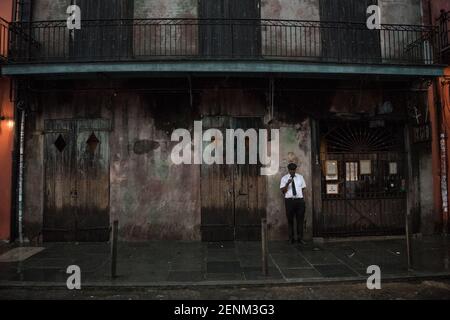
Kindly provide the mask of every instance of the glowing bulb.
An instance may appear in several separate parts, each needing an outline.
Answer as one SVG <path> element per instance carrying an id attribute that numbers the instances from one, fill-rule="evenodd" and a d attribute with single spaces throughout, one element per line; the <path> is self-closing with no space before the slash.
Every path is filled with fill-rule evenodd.
<path id="1" fill-rule="evenodd" d="M 13 128 L 14 126 L 14 121 L 12 120 L 8 120 L 7 123 L 8 128 Z"/>

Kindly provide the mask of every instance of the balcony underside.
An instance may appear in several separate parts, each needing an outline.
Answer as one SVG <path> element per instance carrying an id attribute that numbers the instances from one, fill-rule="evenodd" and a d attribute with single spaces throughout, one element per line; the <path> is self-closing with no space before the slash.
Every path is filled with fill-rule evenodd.
<path id="1" fill-rule="evenodd" d="M 335 75 L 339 76 L 352 75 L 390 76 L 413 77 L 435 77 L 442 76 L 444 72 L 444 67 L 440 65 L 412 66 L 408 65 L 384 65 L 316 63 L 269 61 L 153 61 L 148 62 L 108 62 L 86 63 L 18 64 L 3 65 L 1 73 L 6 76 L 39 76 L 43 75 L 54 76 L 76 77 L 94 75 L 99 73 L 123 76 L 133 75 L 150 76 L 154 75 L 191 74 L 271 74 L 309 76 L 320 76 L 325 77 Z"/>

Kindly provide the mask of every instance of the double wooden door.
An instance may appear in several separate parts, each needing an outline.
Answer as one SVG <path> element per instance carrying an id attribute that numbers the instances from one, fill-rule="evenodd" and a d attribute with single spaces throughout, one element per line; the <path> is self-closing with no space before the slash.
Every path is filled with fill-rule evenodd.
<path id="1" fill-rule="evenodd" d="M 43 235 L 44 241 L 107 241 L 109 237 L 109 138 L 110 120 L 101 119 L 93 120 L 50 120 L 45 122 L 45 178 Z"/>
<path id="2" fill-rule="evenodd" d="M 260 164 L 249 164 L 248 157 L 248 147 L 251 142 L 247 140 L 246 145 L 246 164 L 237 164 L 236 160 L 233 164 L 202 164 L 201 169 L 201 224 L 203 241 L 255 241 L 260 239 L 261 219 L 266 216 L 266 193 L 265 177 L 260 175 Z M 254 118 L 209 117 L 203 119 L 203 129 L 214 128 L 220 130 L 225 139 L 226 129 L 245 129 L 253 128 L 257 130 L 261 125 L 261 118 Z M 223 141 L 224 149 L 224 162 L 226 158 L 226 141 Z M 237 154 L 237 141 L 234 146 L 235 159 Z"/>

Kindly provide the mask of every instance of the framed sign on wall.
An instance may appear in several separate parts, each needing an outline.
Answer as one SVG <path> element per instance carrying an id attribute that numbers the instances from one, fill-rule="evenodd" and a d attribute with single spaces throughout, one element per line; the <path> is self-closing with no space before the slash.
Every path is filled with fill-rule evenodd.
<path id="1" fill-rule="evenodd" d="M 327 160 L 325 163 L 325 169 L 326 179 L 327 181 L 334 180 L 338 180 L 338 161 L 336 160 Z"/>

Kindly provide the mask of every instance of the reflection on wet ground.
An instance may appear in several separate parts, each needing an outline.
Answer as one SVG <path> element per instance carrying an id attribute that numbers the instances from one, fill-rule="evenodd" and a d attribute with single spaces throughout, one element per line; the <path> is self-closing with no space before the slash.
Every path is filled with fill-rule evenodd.
<path id="1" fill-rule="evenodd" d="M 65 283 L 67 279 L 66 269 L 70 265 L 78 265 L 81 269 L 83 282 L 122 283 L 176 283 L 218 281 L 236 281 L 243 282 L 253 280 L 282 281 L 316 281 L 334 279 L 360 279 L 368 277 L 366 271 L 368 266 L 377 265 L 381 268 L 382 278 L 391 278 L 413 276 L 450 274 L 449 258 L 450 254 L 450 237 L 428 237 L 413 241 L 413 269 L 408 271 L 405 240 L 397 240 L 339 242 L 319 244 L 293 245 L 286 242 L 269 242 L 269 274 L 265 277 L 261 271 L 261 244 L 257 242 L 233 242 L 215 243 L 160 241 L 140 243 L 119 243 L 117 268 L 118 278 L 110 280 L 110 245 L 106 243 L 53 243 L 41 245 L 46 248 L 23 261 L 9 262 L 0 262 L 0 284 L 5 284 L 11 281 Z M 13 247 L 4 245 L 0 249 L 0 254 L 7 254 Z"/>

